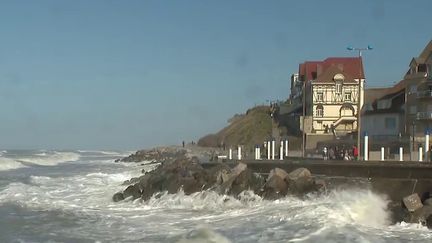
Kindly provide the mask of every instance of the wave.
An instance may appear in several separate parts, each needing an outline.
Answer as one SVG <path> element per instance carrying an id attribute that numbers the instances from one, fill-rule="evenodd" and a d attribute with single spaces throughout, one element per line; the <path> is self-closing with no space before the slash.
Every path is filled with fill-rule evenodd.
<path id="1" fill-rule="evenodd" d="M 19 157 L 15 160 L 22 162 L 23 162 L 40 165 L 49 166 L 57 165 L 60 163 L 76 161 L 80 159 L 80 155 L 76 153 L 70 152 L 61 152 L 53 151 L 51 152 L 46 152 L 38 153 L 30 156 L 20 157 Z"/>
<path id="2" fill-rule="evenodd" d="M 0 171 L 4 171 L 16 169 L 26 167 L 26 166 L 19 162 L 9 158 L 1 157 L 0 158 Z"/>
<path id="3" fill-rule="evenodd" d="M 238 241 L 233 232 L 244 232 L 251 235 L 251 241 L 297 241 L 316 242 L 335 241 L 340 235 L 349 237 L 342 240 L 364 239 L 371 242 L 383 241 L 381 236 L 393 239 L 400 235 L 408 239 L 412 233 L 413 225 L 404 224 L 390 225 L 387 198 L 364 189 L 355 189 L 333 190 L 324 195 L 310 194 L 305 200 L 289 196 L 275 201 L 265 200 L 250 191 L 245 191 L 237 197 L 217 194 L 213 191 L 203 191 L 186 196 L 182 190 L 175 194 L 161 193 L 153 195 L 149 201 L 138 200 L 133 201 L 127 200 L 116 203 L 112 202 L 112 194 L 126 188 L 121 185 L 123 181 L 140 175 L 140 171 L 133 168 L 119 167 L 121 171 L 110 173 L 106 171 L 90 171 L 69 177 L 30 176 L 28 183 L 12 182 L 0 192 L 0 204 L 16 204 L 30 209 L 43 210 L 60 210 L 87 217 L 94 215 L 101 219 L 96 227 L 112 232 L 112 224 L 120 222 L 129 222 L 118 226 L 115 235 L 131 231 L 151 233 L 160 237 L 161 232 L 174 232 L 172 241 L 212 242 L 211 239 L 220 239 L 220 242 Z M 425 228 L 415 229 L 421 239 L 430 239 L 432 234 Z M 130 234 L 130 241 L 138 241 L 136 234 Z M 152 224 L 145 224 L 141 222 L 156 222 Z M 205 227 L 204 232 L 199 228 Z"/>
<path id="4" fill-rule="evenodd" d="M 180 243 L 215 243 L 213 242 L 222 243 L 230 243 L 231 241 L 225 237 L 218 233 L 210 229 L 206 228 L 199 228 L 201 229 L 194 230 L 181 237 L 182 238 L 175 242 Z"/>

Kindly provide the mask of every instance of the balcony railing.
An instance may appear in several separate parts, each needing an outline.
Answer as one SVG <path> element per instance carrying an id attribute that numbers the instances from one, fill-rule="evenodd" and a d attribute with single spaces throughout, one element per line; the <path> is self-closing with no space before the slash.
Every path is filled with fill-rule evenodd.
<path id="1" fill-rule="evenodd" d="M 429 90 L 425 91 L 418 91 L 417 94 L 417 98 L 432 98 L 432 90 Z"/>
<path id="2" fill-rule="evenodd" d="M 417 112 L 417 119 L 432 119 L 432 112 Z"/>

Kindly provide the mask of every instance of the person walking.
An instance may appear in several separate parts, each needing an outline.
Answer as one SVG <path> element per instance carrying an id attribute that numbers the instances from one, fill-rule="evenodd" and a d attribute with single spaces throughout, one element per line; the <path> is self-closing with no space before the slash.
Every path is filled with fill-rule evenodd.
<path id="1" fill-rule="evenodd" d="M 328 154 L 327 147 L 324 147 L 323 150 L 323 159 L 326 160 L 328 159 Z"/>
<path id="2" fill-rule="evenodd" d="M 353 151 L 352 149 L 353 156 L 355 160 L 359 160 L 358 159 L 359 152 L 358 149 L 354 144 L 353 146 Z"/>

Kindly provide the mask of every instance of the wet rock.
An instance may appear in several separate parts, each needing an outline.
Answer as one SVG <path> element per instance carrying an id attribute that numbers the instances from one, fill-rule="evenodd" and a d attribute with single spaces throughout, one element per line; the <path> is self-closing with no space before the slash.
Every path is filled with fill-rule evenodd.
<path id="1" fill-rule="evenodd" d="M 227 173 L 223 171 L 221 173 L 219 178 L 217 178 L 217 182 L 222 182 L 218 186 L 216 190 L 220 193 L 223 194 L 228 194 L 231 190 L 232 185 L 233 183 L 237 178 L 243 172 L 247 170 L 247 165 L 243 163 L 239 163 L 232 169 Z M 246 174 L 236 182 L 241 188 L 242 183 L 247 180 L 249 174 Z M 231 193 L 234 194 L 234 191 Z"/>
<path id="2" fill-rule="evenodd" d="M 285 180 L 287 182 L 288 186 L 288 192 L 295 195 L 300 196 L 301 196 L 313 191 L 316 191 L 320 186 L 316 184 L 309 170 L 305 168 L 299 168 L 289 173 Z"/>
<path id="3" fill-rule="evenodd" d="M 262 196 L 267 199 L 277 199 L 287 195 L 288 190 L 288 186 L 284 179 L 280 177 L 281 176 L 275 174 L 270 178 L 267 181 L 264 186 L 263 193 L 262 191 Z"/>
<path id="4" fill-rule="evenodd" d="M 162 162 L 173 161 L 177 159 L 185 158 L 186 156 L 186 150 L 173 147 L 162 147 L 158 148 L 154 148 L 149 150 L 140 150 L 133 154 L 117 161 L 115 162 L 134 162 L 151 161 Z"/>
<path id="5" fill-rule="evenodd" d="M 141 197 L 141 191 L 138 185 L 136 183 L 135 185 L 131 185 L 126 188 L 123 193 L 124 198 L 127 198 L 132 196 L 133 199 L 136 199 Z"/>
<path id="6" fill-rule="evenodd" d="M 429 198 L 427 199 L 423 202 L 424 207 L 425 206 L 432 206 L 432 198 Z"/>
<path id="7" fill-rule="evenodd" d="M 235 196 L 238 196 L 241 192 L 245 191 L 250 190 L 254 191 L 255 194 L 258 194 L 264 184 L 264 178 L 257 174 L 252 172 L 253 171 L 247 168 L 246 168 L 237 176 L 235 178 L 232 182 L 228 194 Z"/>
<path id="8" fill-rule="evenodd" d="M 134 177 L 129 180 L 124 181 L 122 185 L 132 185 L 140 181 L 140 178 L 136 177 Z"/>
<path id="9" fill-rule="evenodd" d="M 403 200 L 402 200 L 404 205 L 407 209 L 409 212 L 413 212 L 423 207 L 423 205 L 419 196 L 417 193 L 413 193 L 415 194 L 412 194 L 403 198 Z"/>
<path id="10" fill-rule="evenodd" d="M 116 202 L 124 200 L 124 196 L 122 192 L 118 192 L 114 194 L 112 199 L 115 203 Z"/>
<path id="11" fill-rule="evenodd" d="M 285 179 L 288 175 L 288 174 L 285 170 L 278 168 L 274 168 L 276 169 L 272 169 L 269 174 L 267 180 L 268 180 L 274 175 L 276 175 L 285 180 Z"/>
<path id="12" fill-rule="evenodd" d="M 428 227 L 429 228 L 431 228 L 432 224 L 432 206 L 424 206 L 422 207 L 417 209 L 413 212 L 410 212 L 404 221 L 410 223 L 419 223 Z"/>
<path id="13" fill-rule="evenodd" d="M 203 190 L 208 185 L 209 177 L 207 171 L 198 163 L 193 159 L 179 159 L 173 162 L 160 165 L 157 169 L 140 177 L 140 182 L 138 183 L 142 191 L 141 199 L 148 200 L 154 193 L 159 192 L 166 191 L 169 193 L 175 193 L 182 189 L 187 194 L 189 194 Z"/>

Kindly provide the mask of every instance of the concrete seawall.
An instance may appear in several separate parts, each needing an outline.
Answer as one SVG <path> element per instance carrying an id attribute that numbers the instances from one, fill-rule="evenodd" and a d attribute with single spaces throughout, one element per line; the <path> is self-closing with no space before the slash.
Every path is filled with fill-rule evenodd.
<path id="1" fill-rule="evenodd" d="M 309 169 L 314 175 L 328 177 L 340 177 L 345 178 L 339 182 L 341 183 L 345 180 L 351 180 L 355 178 L 364 178 L 369 181 L 372 189 L 376 192 L 385 194 L 393 201 L 398 202 L 404 197 L 413 193 L 417 193 L 421 196 L 430 191 L 432 192 L 432 163 L 420 162 L 358 161 L 345 161 L 323 160 L 296 158 L 291 158 L 288 160 L 274 160 L 270 161 L 262 160 L 242 160 L 241 162 L 246 163 L 250 169 L 257 173 L 266 174 L 272 169 L 277 167 L 289 171 L 302 167 Z M 214 163 L 203 164 L 204 167 L 209 167 L 214 165 Z M 233 165 L 239 161 L 227 162 Z"/>

